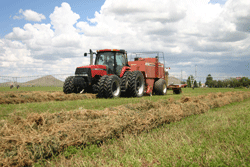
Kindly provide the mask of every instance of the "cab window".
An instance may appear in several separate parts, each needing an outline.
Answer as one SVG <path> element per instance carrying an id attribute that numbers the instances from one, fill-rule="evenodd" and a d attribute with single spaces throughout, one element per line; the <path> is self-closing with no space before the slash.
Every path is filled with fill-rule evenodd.
<path id="1" fill-rule="evenodd" d="M 116 53 L 116 65 L 117 63 L 116 71 L 117 75 L 120 75 L 122 69 L 126 64 L 126 58 L 124 54 L 122 53 L 118 53 L 120 52 Z"/>
<path id="2" fill-rule="evenodd" d="M 114 66 L 114 52 L 101 52 L 99 53 L 98 53 L 96 61 L 96 65 L 106 65 L 107 69 L 107 73 L 109 74 L 113 74 Z"/>

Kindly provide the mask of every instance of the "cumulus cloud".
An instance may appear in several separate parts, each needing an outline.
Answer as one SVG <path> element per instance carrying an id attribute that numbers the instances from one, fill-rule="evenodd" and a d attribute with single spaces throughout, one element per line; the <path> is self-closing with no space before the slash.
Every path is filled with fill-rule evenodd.
<path id="1" fill-rule="evenodd" d="M 61 4 L 61 7 L 55 7 L 54 12 L 50 15 L 51 23 L 52 24 L 54 29 L 55 29 L 55 33 L 59 34 L 57 35 L 64 34 L 71 34 L 76 32 L 76 30 L 74 26 L 73 25 L 78 22 L 77 21 L 80 17 L 80 16 L 72 11 L 70 6 L 69 4 L 64 2 L 64 3 Z"/>
<path id="2" fill-rule="evenodd" d="M 176 74 L 180 73 L 180 69 L 186 68 L 185 72 L 192 74 L 194 70 L 190 68 L 195 64 L 202 66 L 204 75 L 208 73 L 216 72 L 217 67 L 223 64 L 223 68 L 221 74 L 227 71 L 230 66 L 234 66 L 233 62 L 233 58 L 237 57 L 239 62 L 244 63 L 241 58 L 249 56 L 250 44 L 249 30 L 250 24 L 250 2 L 242 0 L 227 0 L 225 5 L 215 4 L 210 3 L 210 0 L 181 0 L 177 1 L 171 0 L 126 0 L 106 0 L 102 6 L 100 11 L 96 11 L 93 18 L 87 19 L 89 21 L 82 21 L 81 16 L 73 11 L 68 3 L 62 3 L 60 7 L 55 7 L 54 11 L 49 15 L 50 20 L 50 24 L 32 24 L 28 23 L 22 27 L 15 27 L 12 32 L 6 35 L 0 46 L 0 58 L 6 57 L 8 49 L 11 50 L 17 45 L 22 45 L 17 50 L 21 49 L 24 55 L 34 61 L 39 61 L 39 63 L 55 64 L 54 69 L 60 69 L 60 64 L 64 65 L 72 70 L 78 65 L 85 65 L 89 62 L 88 58 L 83 58 L 83 53 L 88 51 L 91 48 L 95 49 L 106 48 L 121 48 L 130 51 L 154 51 L 159 50 L 165 53 L 167 65 L 171 67 L 171 72 Z M 30 10 L 22 11 L 20 17 L 27 18 L 31 21 L 40 21 L 46 18 L 39 14 Z M 19 58 L 18 52 L 9 54 Z M 3 66 L 10 66 L 11 62 L 4 58 L 8 63 Z M 29 16 L 33 15 L 33 20 Z M 224 61 L 226 56 L 228 61 Z"/>
<path id="3" fill-rule="evenodd" d="M 240 2 L 231 0 L 228 4 L 227 2 L 225 8 L 227 8 L 227 12 L 225 12 L 225 16 L 233 23 L 235 24 L 237 30 L 239 31 L 248 32 L 249 34 L 250 30 L 250 10 L 249 12 L 250 1 L 248 1 L 240 0 Z"/>
<path id="4" fill-rule="evenodd" d="M 42 14 L 40 14 L 36 12 L 29 9 L 24 11 L 21 9 L 20 8 L 19 13 L 21 15 L 17 16 L 14 16 L 13 19 L 21 19 L 25 18 L 23 19 L 30 21 L 40 22 L 44 19 L 46 19 L 46 17 Z"/>
<path id="5" fill-rule="evenodd" d="M 178 65 L 182 65 L 183 66 L 190 65 L 194 64 L 191 62 L 180 62 L 176 64 Z"/>

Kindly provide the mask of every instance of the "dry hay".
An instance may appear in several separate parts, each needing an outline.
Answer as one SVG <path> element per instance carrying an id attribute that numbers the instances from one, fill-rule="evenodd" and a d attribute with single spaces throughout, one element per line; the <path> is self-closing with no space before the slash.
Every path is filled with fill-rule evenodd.
<path id="1" fill-rule="evenodd" d="M 132 134 L 137 134 L 159 126 L 163 124 L 178 121 L 187 116 L 206 112 L 211 108 L 223 106 L 232 102 L 239 101 L 250 97 L 250 92 L 231 92 L 227 93 L 216 93 L 205 96 L 191 97 L 184 97 L 177 101 L 171 99 L 154 102 L 147 100 L 141 100 L 141 103 L 124 105 L 116 107 L 107 108 L 101 111 L 89 110 L 79 110 L 55 113 L 41 113 L 43 114 L 34 113 L 30 114 L 26 119 L 13 115 L 11 121 L 0 121 L 0 166 L 20 166 L 31 165 L 39 159 L 46 159 L 63 151 L 69 146 L 83 146 L 103 141 L 109 138 L 120 137 L 124 132 Z"/>
<path id="2" fill-rule="evenodd" d="M 96 98 L 96 95 L 94 94 L 65 94 L 62 92 L 53 92 L 35 91 L 30 92 L 26 91 L 28 92 L 4 92 L 0 94 L 0 104 L 13 104 L 26 103 L 37 102 L 56 101 L 74 100 L 87 99 L 91 99 Z"/>

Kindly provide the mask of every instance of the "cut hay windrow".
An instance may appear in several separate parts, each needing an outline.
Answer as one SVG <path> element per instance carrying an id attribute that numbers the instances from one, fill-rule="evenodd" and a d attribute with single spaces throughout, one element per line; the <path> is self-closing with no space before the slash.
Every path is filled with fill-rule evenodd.
<path id="1" fill-rule="evenodd" d="M 215 93 L 194 97 L 183 97 L 177 101 L 173 99 L 161 100 L 157 102 L 153 102 L 148 100 L 141 100 L 141 103 L 135 104 L 129 104 L 116 107 L 112 107 L 99 111 L 83 109 L 83 110 L 68 111 L 56 113 L 44 113 L 40 114 L 34 113 L 30 114 L 26 119 L 13 115 L 9 121 L 0 121 L 0 166 L 20 166 L 31 165 L 38 160 L 50 158 L 52 156 L 64 151 L 68 146 L 83 146 L 100 142 L 110 138 L 119 137 L 125 133 L 133 134 L 135 135 L 140 133 L 157 127 L 163 124 L 179 121 L 183 118 L 191 115 L 204 113 L 205 112 L 212 108 L 224 106 L 233 102 L 238 102 L 248 98 L 250 98 L 250 92 L 228 92 L 226 93 Z"/>
<path id="2" fill-rule="evenodd" d="M 62 92 L 51 92 L 37 91 L 34 91 L 30 92 L 4 92 L 0 94 L 0 104 L 11 104 L 28 103 L 37 102 L 56 101 L 75 100 L 89 99 L 93 99 L 97 97 L 96 96 L 95 94 L 65 94 Z"/>

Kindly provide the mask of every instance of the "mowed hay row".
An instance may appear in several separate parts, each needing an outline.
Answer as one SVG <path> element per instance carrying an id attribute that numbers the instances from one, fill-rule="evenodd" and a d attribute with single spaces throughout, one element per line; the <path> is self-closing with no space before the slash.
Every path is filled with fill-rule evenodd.
<path id="1" fill-rule="evenodd" d="M 137 134 L 143 131 L 152 129 L 166 123 L 178 121 L 187 116 L 203 113 L 207 111 L 211 108 L 218 107 L 245 99 L 250 97 L 250 92 L 229 92 L 223 93 L 208 94 L 207 96 L 189 97 L 183 97 L 177 101 L 173 99 L 161 100 L 157 102 L 153 102 L 148 100 L 142 100 L 141 103 L 135 104 L 129 104 L 116 107 L 107 108 L 101 111 L 87 110 L 80 110 L 56 113 L 44 113 L 40 114 L 34 113 L 30 114 L 26 119 L 13 115 L 12 116 L 11 120 L 0 121 L 0 166 L 20 166 L 31 165 L 39 159 L 46 159 L 63 151 L 69 146 L 79 146 L 97 143 L 109 138 L 120 137 L 124 133 Z"/>
<path id="2" fill-rule="evenodd" d="M 96 98 L 96 95 L 94 94 L 65 94 L 62 92 L 50 92 L 38 91 L 34 91 L 32 92 L 5 92 L 0 94 L 0 104 L 12 104 L 27 103 L 36 102 L 55 101 L 76 100 L 83 99 L 91 99 Z"/>

